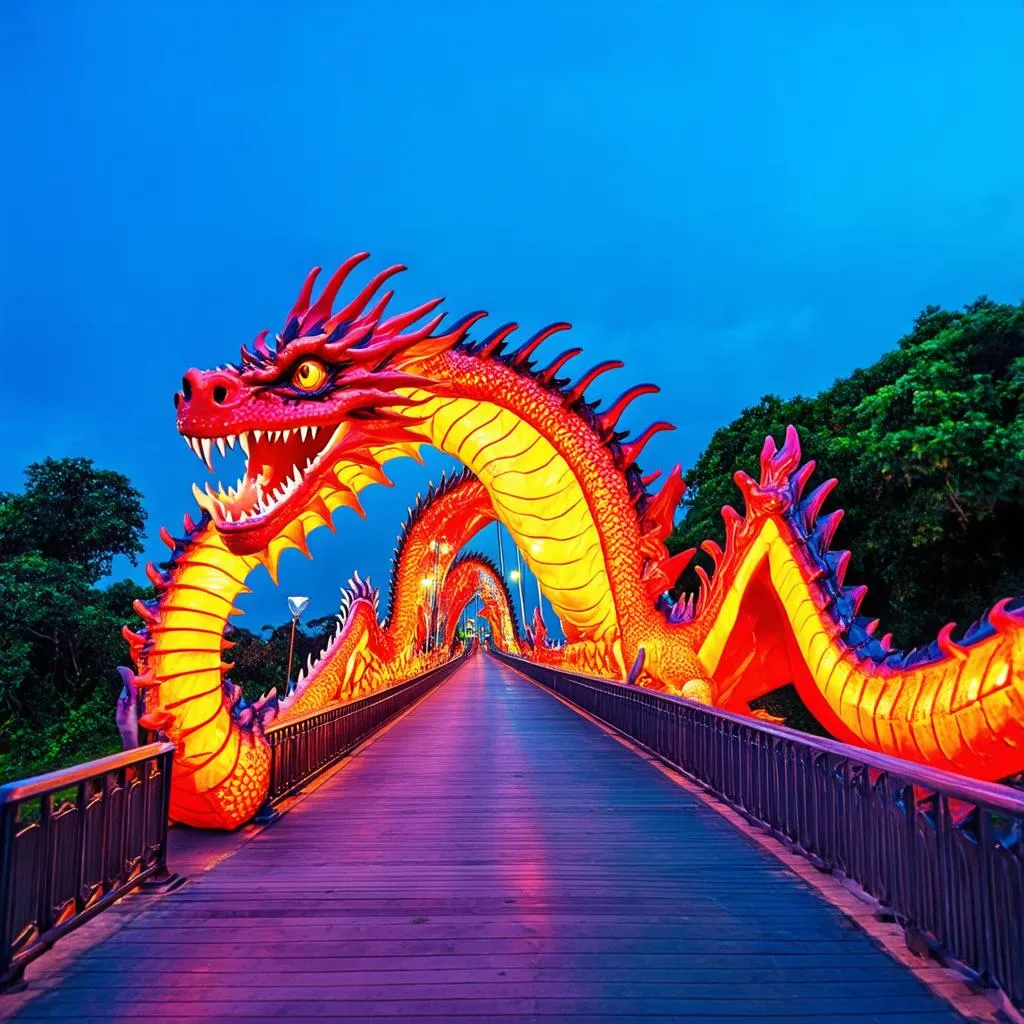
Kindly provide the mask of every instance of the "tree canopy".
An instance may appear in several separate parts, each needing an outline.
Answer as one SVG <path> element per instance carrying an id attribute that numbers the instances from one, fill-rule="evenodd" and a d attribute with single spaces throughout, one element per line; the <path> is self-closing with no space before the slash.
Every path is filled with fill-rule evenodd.
<path id="1" fill-rule="evenodd" d="M 668 541 L 673 552 L 696 545 L 706 538 L 724 541 L 720 507 L 741 501 L 731 475 L 740 468 L 757 477 L 759 451 L 768 433 L 780 441 L 788 423 L 799 429 L 804 456 L 818 462 L 814 479 L 839 478 L 829 507 L 844 507 L 846 514 L 833 545 L 853 551 L 847 581 L 869 585 L 862 613 L 882 620 L 883 631 L 892 631 L 897 645 L 911 646 L 931 640 L 946 622 L 956 621 L 964 628 L 999 598 L 1024 592 L 1024 305 L 997 304 L 983 297 L 957 313 L 930 306 L 915 320 L 913 330 L 873 365 L 850 374 L 813 398 L 769 395 L 718 431 L 686 475 L 685 516 Z M 693 590 L 697 583 L 692 567 L 679 583 Z M 700 564 L 710 570 L 710 561 L 700 554 Z"/>

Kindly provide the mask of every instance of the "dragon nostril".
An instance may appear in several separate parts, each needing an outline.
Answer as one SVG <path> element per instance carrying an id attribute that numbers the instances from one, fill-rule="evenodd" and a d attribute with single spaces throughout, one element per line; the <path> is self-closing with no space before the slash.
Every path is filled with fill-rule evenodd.
<path id="1" fill-rule="evenodd" d="M 228 391 L 223 385 L 218 385 L 214 387 L 212 395 L 213 399 L 216 404 L 223 404 L 227 398 Z"/>
<path id="2" fill-rule="evenodd" d="M 186 401 L 191 400 L 192 390 L 191 383 L 186 375 L 182 381 L 182 392 Z"/>
<path id="3" fill-rule="evenodd" d="M 183 396 L 181 392 L 175 392 L 173 400 L 175 409 L 179 408 L 180 401 L 182 400 Z"/>

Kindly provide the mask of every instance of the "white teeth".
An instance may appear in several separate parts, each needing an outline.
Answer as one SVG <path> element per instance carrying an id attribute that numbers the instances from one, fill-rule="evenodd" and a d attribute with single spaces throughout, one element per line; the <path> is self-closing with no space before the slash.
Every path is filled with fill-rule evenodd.
<path id="1" fill-rule="evenodd" d="M 282 441 L 286 442 L 289 438 L 292 432 L 290 429 L 285 429 L 282 433 L 281 437 Z"/>
<path id="2" fill-rule="evenodd" d="M 225 442 L 224 438 L 217 438 L 215 443 L 221 454 L 223 457 L 226 453 L 226 449 Z"/>
<path id="3" fill-rule="evenodd" d="M 302 475 L 298 467 L 296 466 L 293 473 L 292 480 L 296 487 L 300 485 L 302 479 Z"/>
<path id="4" fill-rule="evenodd" d="M 307 437 L 308 430 L 307 426 L 303 425 L 299 428 L 300 439 L 304 442 Z"/>
<path id="5" fill-rule="evenodd" d="M 247 458 L 249 455 L 249 444 L 247 435 L 243 433 L 238 437 L 239 445 Z"/>
<path id="6" fill-rule="evenodd" d="M 226 438 L 226 441 L 229 448 L 233 449 L 237 440 L 236 435 L 229 434 Z"/>
<path id="7" fill-rule="evenodd" d="M 201 438 L 199 441 L 202 453 L 201 457 L 208 468 L 212 473 L 213 469 L 211 454 L 211 441 L 207 438 Z"/>
<path id="8" fill-rule="evenodd" d="M 310 426 L 309 429 L 311 437 L 315 439 L 319 433 L 320 427 L 316 426 Z"/>
<path id="9" fill-rule="evenodd" d="M 224 515 L 224 521 L 231 524 L 234 520 L 230 509 L 225 508 Z"/>
<path id="10" fill-rule="evenodd" d="M 254 430 L 253 433 L 254 440 L 258 442 L 262 438 L 263 434 L 263 430 Z"/>

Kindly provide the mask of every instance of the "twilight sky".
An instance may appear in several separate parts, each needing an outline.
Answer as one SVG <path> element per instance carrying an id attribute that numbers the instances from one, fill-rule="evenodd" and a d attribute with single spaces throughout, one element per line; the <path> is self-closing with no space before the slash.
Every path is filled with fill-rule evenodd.
<path id="1" fill-rule="evenodd" d="M 374 253 L 373 269 L 403 261 L 396 306 L 443 294 L 454 316 L 480 307 L 531 330 L 556 319 L 574 322 L 580 372 L 603 358 L 623 357 L 628 368 L 603 378 L 595 392 L 613 398 L 630 382 L 655 381 L 663 392 L 631 407 L 627 426 L 665 418 L 679 427 L 648 445 L 643 469 L 691 463 L 715 430 L 765 393 L 814 392 L 890 348 L 927 303 L 961 306 L 983 293 L 1008 302 L 1024 296 L 1024 5 L 1015 0 L 778 2 L 500 0 L 84 3 L 8 0 L 0 8 L 0 109 L 5 127 L 0 176 L 1 489 L 18 489 L 24 465 L 47 456 L 85 456 L 128 475 L 144 494 L 150 512 L 147 557 L 163 558 L 159 525 L 176 529 L 205 470 L 176 435 L 171 397 L 186 369 L 229 361 L 261 328 L 279 329 L 309 266 L 332 268 L 360 248 Z M 338 584 L 356 568 L 385 584 L 391 548 L 408 503 L 449 461 L 435 454 L 426 463 L 391 464 L 395 488 L 364 491 L 368 521 L 340 511 L 337 536 L 313 534 L 313 563 L 292 551 L 283 557 L 280 590 L 258 569 L 243 626 L 284 620 L 286 593 L 310 593 L 314 615 L 336 610 Z M 120 561 L 114 576 L 142 574 Z"/>

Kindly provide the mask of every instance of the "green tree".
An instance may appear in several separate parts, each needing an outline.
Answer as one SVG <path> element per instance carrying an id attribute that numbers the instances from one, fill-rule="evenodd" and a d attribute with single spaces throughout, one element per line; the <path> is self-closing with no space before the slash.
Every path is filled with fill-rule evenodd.
<path id="1" fill-rule="evenodd" d="M 120 742 L 114 723 L 114 703 L 121 686 L 116 666 L 130 662 L 120 628 L 126 623 L 138 624 L 131 602 L 154 595 L 152 589 L 126 580 L 102 590 L 94 586 L 118 553 L 133 559 L 141 551 L 144 519 L 140 495 L 121 474 L 97 469 L 86 459 L 48 460 L 28 467 L 24 493 L 0 495 L 0 778 L 30 774 L 117 750 Z"/>
<path id="2" fill-rule="evenodd" d="M 815 398 L 768 396 L 717 432 L 686 476 L 685 516 L 668 543 L 673 551 L 697 545 L 705 538 L 723 540 L 720 506 L 741 501 L 731 475 L 740 468 L 757 477 L 759 453 L 766 433 L 780 441 L 788 422 L 798 428 L 805 457 L 818 462 L 817 482 L 834 475 L 840 481 L 830 504 L 847 512 L 833 544 L 854 554 L 847 580 L 870 586 L 862 612 L 880 619 L 902 647 L 930 641 L 948 620 L 965 627 L 999 598 L 1024 592 L 1024 305 L 995 304 L 984 297 L 957 313 L 930 306 L 916 319 L 913 330 L 875 364 L 839 380 Z M 679 583 L 682 589 L 697 586 L 692 567 Z M 710 562 L 701 554 L 700 563 L 710 571 Z"/>
<path id="3" fill-rule="evenodd" d="M 92 584 L 109 573 L 114 555 L 126 555 L 134 565 L 136 557 L 141 552 L 146 515 L 142 503 L 142 496 L 123 475 L 113 471 L 96 469 L 89 458 L 49 459 L 30 465 L 26 471 L 26 488 L 22 494 L 0 493 L 0 560 L 34 552 L 49 559 L 71 562 L 82 568 Z"/>

